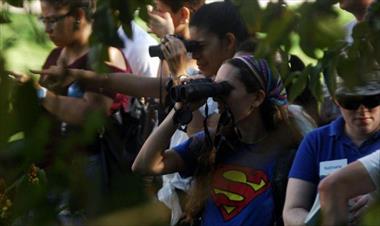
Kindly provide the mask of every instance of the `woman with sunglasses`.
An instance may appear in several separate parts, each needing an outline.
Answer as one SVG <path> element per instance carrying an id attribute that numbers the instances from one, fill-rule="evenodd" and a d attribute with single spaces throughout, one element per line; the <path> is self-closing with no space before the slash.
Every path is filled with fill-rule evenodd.
<path id="1" fill-rule="evenodd" d="M 320 181 L 322 178 L 356 160 L 371 153 L 380 148 L 380 71 L 374 71 L 369 74 L 374 80 L 366 82 L 352 87 L 348 87 L 343 84 L 336 90 L 335 102 L 339 108 L 342 116 L 329 124 L 315 130 L 307 135 L 302 142 L 299 148 L 289 176 L 285 206 L 284 207 L 284 217 L 285 225 L 304 225 L 304 221 L 312 205 L 316 195 L 316 190 Z M 369 195 L 362 195 L 351 200 L 349 209 L 351 217 L 348 221 L 351 224 L 357 223 L 359 212 L 368 203 Z"/>

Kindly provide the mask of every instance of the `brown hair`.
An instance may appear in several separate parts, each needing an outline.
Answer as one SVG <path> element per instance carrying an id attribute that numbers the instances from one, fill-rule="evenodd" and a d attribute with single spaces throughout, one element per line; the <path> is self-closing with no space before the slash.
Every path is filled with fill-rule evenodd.
<path id="1" fill-rule="evenodd" d="M 52 6 L 56 9 L 59 9 L 64 7 L 68 7 L 70 11 L 73 11 L 80 8 L 84 10 L 85 14 L 87 20 L 90 21 L 92 20 L 92 17 L 95 12 L 96 8 L 96 0 L 40 0 L 47 3 Z"/>
<path id="2" fill-rule="evenodd" d="M 209 142 L 205 140 L 201 148 L 201 153 L 198 159 L 198 164 L 194 174 L 192 187 L 188 195 L 184 213 L 185 211 L 186 220 L 189 221 L 195 219 L 201 212 L 207 199 L 209 198 L 211 189 L 211 182 L 217 165 L 219 160 L 218 157 L 228 149 L 223 149 L 218 150 Z M 261 119 L 263 120 L 265 128 L 271 137 L 276 137 L 276 145 L 281 145 L 283 151 L 289 151 L 295 148 L 301 140 L 302 136 L 300 131 L 297 126 L 292 124 L 288 117 L 286 108 L 279 107 L 267 99 L 259 106 Z M 238 78 L 245 86 L 248 93 L 256 92 L 262 88 L 258 85 L 258 81 L 235 60 L 230 60 L 227 62 L 239 69 L 239 74 Z M 234 126 L 231 123 L 222 130 L 217 132 L 228 139 L 235 134 Z M 273 147 L 271 142 L 264 142 L 263 146 Z M 287 136 L 283 136 L 284 133 L 288 135 L 290 130 L 292 132 L 291 139 Z"/>

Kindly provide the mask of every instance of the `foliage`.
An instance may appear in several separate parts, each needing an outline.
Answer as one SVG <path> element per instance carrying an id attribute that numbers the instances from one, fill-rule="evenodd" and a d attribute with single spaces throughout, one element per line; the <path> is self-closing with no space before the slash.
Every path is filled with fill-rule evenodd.
<path id="1" fill-rule="evenodd" d="M 40 68 L 43 62 L 42 61 L 48 55 L 48 51 L 52 49 L 52 44 L 48 40 L 47 36 L 40 25 L 36 20 L 36 16 L 31 14 L 7 13 L 7 18 L 12 22 L 4 24 L 0 24 L 1 37 L 0 38 L 0 45 L 4 56 L 7 60 L 6 68 L 13 71 L 27 73 L 30 68 Z"/>
<path id="2" fill-rule="evenodd" d="M 43 44 L 45 37 L 32 29 L 30 33 L 18 32 L 3 37 L 0 55 L 0 225 L 57 225 L 56 217 L 61 210 L 57 208 L 62 200 L 56 194 L 61 194 L 69 188 L 72 197 L 67 204 L 72 212 L 80 214 L 83 209 L 94 214 L 104 213 L 121 207 L 111 203 L 104 202 L 104 206 L 96 206 L 94 201 L 99 193 L 87 194 L 83 189 L 87 182 L 82 170 L 85 159 L 73 158 L 73 164 L 68 164 L 65 156 L 72 155 L 72 150 L 92 142 L 93 135 L 102 127 L 104 120 L 97 114 L 90 115 L 84 129 L 61 141 L 54 159 L 54 164 L 47 174 L 33 164 L 40 162 L 43 156 L 44 148 L 48 141 L 53 123 L 40 108 L 32 83 L 19 87 L 9 79 L 5 70 L 7 56 L 5 51 L 22 38 L 38 39 Z M 371 9 L 367 21 L 356 26 L 353 33 L 354 43 L 349 47 L 342 42 L 344 33 L 341 27 L 336 21 L 337 13 L 333 5 L 336 1 L 327 0 L 307 1 L 295 8 L 290 8 L 281 1 L 270 3 L 262 9 L 256 0 L 234 0 L 247 22 L 252 33 L 258 33 L 259 44 L 255 55 L 268 58 L 270 63 L 279 70 L 286 84 L 291 84 L 289 94 L 291 101 L 308 88 L 318 101 L 322 101 L 322 88 L 323 74 L 330 91 L 335 91 L 335 78 L 337 74 L 344 76 L 349 82 L 354 83 L 360 78 L 359 74 L 365 74 L 365 69 L 371 68 L 380 58 L 380 20 L 379 16 L 380 3 L 376 3 Z M 130 23 L 136 9 L 140 9 L 140 17 L 146 19 L 146 5 L 150 0 L 98 0 L 98 8 L 95 15 L 94 30 L 91 40 L 91 49 L 92 65 L 99 65 L 106 57 L 105 45 L 121 45 L 115 33 L 120 24 L 130 35 Z M 308 64 L 303 71 L 290 72 L 287 59 L 291 49 L 294 36 L 299 37 L 300 48 L 306 55 L 315 60 L 315 64 Z M 129 190 L 124 191 L 124 207 L 135 206 L 145 200 L 145 193 L 139 180 L 131 176 L 131 178 L 124 178 Z M 9 23 L 19 23 L 5 8 L 0 8 L 0 24 Z M 1 0 L 0 7 L 6 2 L 14 6 L 22 7 L 25 0 Z M 33 19 L 28 19 L 30 26 L 36 26 Z M 23 139 L 13 139 L 16 133 Z M 105 68 L 95 68 L 101 72 Z"/>

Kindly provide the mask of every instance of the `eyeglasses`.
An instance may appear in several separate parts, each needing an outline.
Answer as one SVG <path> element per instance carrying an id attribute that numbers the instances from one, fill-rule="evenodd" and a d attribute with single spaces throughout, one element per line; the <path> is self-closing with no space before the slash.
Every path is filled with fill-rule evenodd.
<path id="1" fill-rule="evenodd" d="M 371 109 L 376 107 L 380 105 L 380 94 L 376 94 L 378 95 L 366 96 L 337 96 L 337 100 L 340 106 L 348 110 L 356 110 L 362 105 L 366 107 L 367 109 Z"/>
<path id="2" fill-rule="evenodd" d="M 70 11 L 65 14 L 57 16 L 53 16 L 45 17 L 41 16 L 40 15 L 39 20 L 46 25 L 51 26 L 57 25 L 56 24 L 56 23 L 62 20 L 66 17 L 71 15 L 72 12 Z"/>

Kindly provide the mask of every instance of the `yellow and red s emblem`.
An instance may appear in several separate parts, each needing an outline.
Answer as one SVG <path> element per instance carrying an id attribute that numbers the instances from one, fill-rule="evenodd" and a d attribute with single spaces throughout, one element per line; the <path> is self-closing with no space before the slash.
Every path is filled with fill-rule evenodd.
<path id="1" fill-rule="evenodd" d="M 231 219 L 241 212 L 249 203 L 259 195 L 267 190 L 270 186 L 268 178 L 264 171 L 256 170 L 251 168 L 229 165 L 221 165 L 216 171 L 213 180 L 212 192 L 211 193 L 214 201 L 221 212 L 225 221 L 227 221 Z"/>

